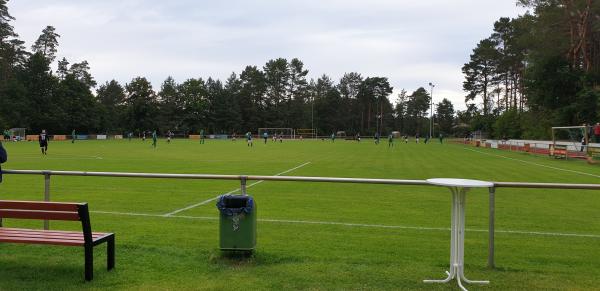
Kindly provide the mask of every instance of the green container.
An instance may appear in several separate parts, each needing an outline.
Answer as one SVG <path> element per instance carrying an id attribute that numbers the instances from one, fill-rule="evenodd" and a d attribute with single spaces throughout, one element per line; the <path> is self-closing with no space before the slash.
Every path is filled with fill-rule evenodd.
<path id="1" fill-rule="evenodd" d="M 220 241 L 220 249 L 224 251 L 241 251 L 252 252 L 256 246 L 256 224 L 257 220 L 256 211 L 256 205 L 251 196 L 231 195 L 223 195 L 218 199 L 217 206 L 220 211 L 219 229 Z"/>

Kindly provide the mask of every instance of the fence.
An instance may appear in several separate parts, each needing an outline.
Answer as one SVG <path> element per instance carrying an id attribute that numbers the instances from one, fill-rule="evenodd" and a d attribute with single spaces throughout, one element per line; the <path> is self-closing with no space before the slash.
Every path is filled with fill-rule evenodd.
<path id="1" fill-rule="evenodd" d="M 33 170 L 2 170 L 2 174 L 33 175 L 44 175 L 44 201 L 50 201 L 50 182 L 51 176 L 68 176 L 101 177 L 142 178 L 167 179 L 185 179 L 208 180 L 239 180 L 241 194 L 246 195 L 246 186 L 248 180 L 307 182 L 342 183 L 376 184 L 426 186 L 433 186 L 425 180 L 380 179 L 362 178 L 309 177 L 303 176 L 273 176 L 251 175 L 227 175 L 205 174 L 179 174 L 155 173 L 100 172 L 68 171 Z M 508 182 L 491 182 L 494 186 L 489 188 L 489 195 L 488 260 L 487 264 L 489 268 L 494 268 L 495 264 L 494 259 L 495 200 L 496 188 L 523 188 L 546 189 L 571 189 L 600 190 L 600 184 L 584 184 L 550 183 Z M 44 229 L 49 229 L 48 221 L 44 221 Z"/>

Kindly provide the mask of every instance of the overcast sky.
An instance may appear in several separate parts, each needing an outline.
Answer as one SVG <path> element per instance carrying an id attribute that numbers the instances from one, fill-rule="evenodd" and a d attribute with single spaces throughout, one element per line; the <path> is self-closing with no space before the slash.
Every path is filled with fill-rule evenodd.
<path id="1" fill-rule="evenodd" d="M 434 103 L 448 97 L 459 110 L 465 108 L 461 69 L 477 42 L 491 33 L 494 21 L 503 16 L 515 17 L 525 11 L 515 5 L 516 0 L 308 0 L 301 1 L 267 0 L 204 1 L 182 0 L 108 0 L 96 1 L 66 0 L 11 0 L 8 5 L 10 13 L 16 18 L 14 25 L 21 38 L 30 47 L 46 25 L 53 25 L 61 36 L 58 58 L 66 57 L 70 62 L 89 61 L 93 75 L 100 84 L 113 78 L 124 84 L 137 76 L 145 76 L 153 83 L 154 89 L 158 91 L 163 80 L 171 74 L 179 83 L 190 77 L 214 77 L 224 80 L 233 72 L 240 73 L 247 64 L 261 67 L 270 59 L 281 57 L 290 59 L 296 57 L 303 61 L 312 79 L 326 73 L 336 81 L 346 72 L 356 71 L 365 76 L 387 76 L 396 92 L 390 98 L 393 102 L 402 87 L 411 92 L 422 85 L 429 90 L 428 83 L 434 82 Z"/>

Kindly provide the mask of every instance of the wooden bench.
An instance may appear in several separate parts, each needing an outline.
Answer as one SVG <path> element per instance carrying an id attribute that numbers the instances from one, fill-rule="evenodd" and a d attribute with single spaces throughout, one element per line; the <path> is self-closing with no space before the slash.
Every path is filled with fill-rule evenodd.
<path id="1" fill-rule="evenodd" d="M 549 155 L 552 156 L 557 159 L 567 159 L 568 157 L 568 150 L 566 145 L 556 145 L 550 144 L 549 147 Z"/>
<path id="2" fill-rule="evenodd" d="M 88 203 L 68 203 L 48 202 L 26 201 L 14 201 L 0 200 L 0 243 L 14 243 L 39 244 L 84 247 L 85 261 L 85 278 L 88 282 L 93 279 L 93 247 L 105 242 L 107 242 L 107 269 L 110 270 L 114 268 L 115 262 L 115 237 L 114 233 L 100 233 L 91 231 L 91 227 L 88 207 Z M 71 231 L 39 230 L 16 228 L 8 228 L 2 226 L 2 218 L 29 219 L 71 221 L 80 221 L 82 226 L 82 231 Z"/>
<path id="3" fill-rule="evenodd" d="M 600 160 L 600 148 L 598 147 L 594 147 L 588 146 L 587 151 L 588 149 L 588 155 L 591 159 L 596 160 Z"/>

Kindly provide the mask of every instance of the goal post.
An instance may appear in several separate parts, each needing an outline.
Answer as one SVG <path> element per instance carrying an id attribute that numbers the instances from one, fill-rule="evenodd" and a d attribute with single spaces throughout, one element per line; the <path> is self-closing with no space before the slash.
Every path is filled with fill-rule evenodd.
<path id="1" fill-rule="evenodd" d="M 284 139 L 295 139 L 295 132 L 293 128 L 259 128 L 258 131 L 258 135 L 261 139 L 264 135 L 264 133 L 267 133 L 268 137 L 271 137 L 275 135 L 280 136 Z"/>
<path id="2" fill-rule="evenodd" d="M 552 127 L 552 142 L 549 149 L 550 151 L 550 155 L 556 158 L 564 158 L 566 159 L 570 157 L 586 157 L 589 151 L 589 143 L 588 126 L 560 126 L 558 127 Z"/>

